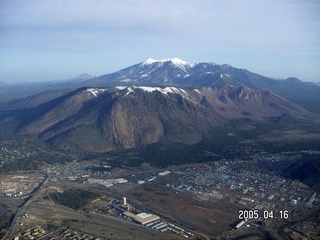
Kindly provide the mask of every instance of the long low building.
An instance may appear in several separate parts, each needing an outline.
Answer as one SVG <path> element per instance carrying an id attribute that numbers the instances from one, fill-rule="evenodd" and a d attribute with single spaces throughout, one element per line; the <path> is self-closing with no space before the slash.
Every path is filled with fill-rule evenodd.
<path id="1" fill-rule="evenodd" d="M 245 220 L 242 220 L 241 222 L 237 224 L 235 228 L 238 229 L 245 223 Z"/>
<path id="2" fill-rule="evenodd" d="M 143 212 L 144 213 L 134 214 L 128 211 L 121 213 L 125 216 L 128 217 L 141 224 L 144 225 L 149 223 L 160 219 L 160 217 L 156 215 L 151 214 Z"/>
<path id="3" fill-rule="evenodd" d="M 87 179 L 87 182 L 91 184 L 98 184 L 106 187 L 110 187 L 116 184 L 127 183 L 128 181 L 128 180 L 123 178 L 109 179 L 98 179 L 91 178 Z"/>

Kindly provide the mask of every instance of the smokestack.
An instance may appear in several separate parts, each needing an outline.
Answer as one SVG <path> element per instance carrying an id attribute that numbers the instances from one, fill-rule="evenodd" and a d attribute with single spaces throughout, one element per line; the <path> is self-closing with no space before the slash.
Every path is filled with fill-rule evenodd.
<path id="1" fill-rule="evenodd" d="M 123 197 L 123 205 L 127 205 L 126 197 Z"/>

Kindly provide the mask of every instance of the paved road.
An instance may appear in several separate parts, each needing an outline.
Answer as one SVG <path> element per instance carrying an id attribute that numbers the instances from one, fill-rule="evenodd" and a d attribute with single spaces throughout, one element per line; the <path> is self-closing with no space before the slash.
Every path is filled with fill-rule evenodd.
<path id="1" fill-rule="evenodd" d="M 19 218 L 23 212 L 37 196 L 41 191 L 46 184 L 48 180 L 48 175 L 45 174 L 45 179 L 38 188 L 24 205 L 20 207 L 16 213 L 14 218 L 12 221 L 11 225 L 9 229 L 9 233 L 6 235 L 10 238 L 9 239 L 13 238 L 12 236 L 13 234 Z"/>

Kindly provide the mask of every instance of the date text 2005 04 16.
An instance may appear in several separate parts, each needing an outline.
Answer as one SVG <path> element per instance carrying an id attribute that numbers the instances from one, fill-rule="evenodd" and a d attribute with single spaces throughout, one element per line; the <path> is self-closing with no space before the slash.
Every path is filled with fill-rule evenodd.
<path id="1" fill-rule="evenodd" d="M 266 210 L 260 211 L 256 209 L 257 210 L 239 210 L 239 218 L 240 220 L 244 220 L 265 219 L 277 219 L 275 218 L 284 219 L 288 219 L 289 217 L 289 210 L 281 210 L 277 211 L 271 210 Z"/>

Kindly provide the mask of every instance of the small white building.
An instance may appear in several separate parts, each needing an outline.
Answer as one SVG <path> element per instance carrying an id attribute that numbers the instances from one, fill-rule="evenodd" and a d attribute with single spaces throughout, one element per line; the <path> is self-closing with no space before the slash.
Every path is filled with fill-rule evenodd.
<path id="1" fill-rule="evenodd" d="M 143 180 L 138 180 L 137 182 L 138 184 L 142 184 L 146 182 Z"/>
<path id="2" fill-rule="evenodd" d="M 296 205 L 297 204 L 297 200 L 295 199 L 291 199 L 289 202 L 289 204 L 293 204 Z"/>
<path id="3" fill-rule="evenodd" d="M 164 176 L 169 174 L 171 172 L 167 170 L 159 173 L 158 172 L 158 176 Z"/>
<path id="4" fill-rule="evenodd" d="M 245 223 L 245 220 L 242 220 L 241 222 L 237 224 L 235 228 L 238 229 Z"/>

